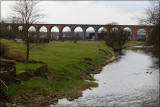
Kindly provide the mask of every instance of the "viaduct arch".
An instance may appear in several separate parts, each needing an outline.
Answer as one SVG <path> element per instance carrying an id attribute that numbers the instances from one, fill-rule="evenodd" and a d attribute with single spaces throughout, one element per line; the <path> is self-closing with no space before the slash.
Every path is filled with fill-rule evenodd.
<path id="1" fill-rule="evenodd" d="M 83 40 L 86 40 L 86 32 L 87 28 L 92 27 L 94 29 L 95 33 L 95 40 L 98 40 L 98 32 L 99 28 L 103 28 L 102 27 L 106 29 L 108 31 L 109 26 L 107 25 L 96 25 L 92 24 L 94 25 L 90 24 L 32 24 L 31 26 L 35 27 L 37 36 L 39 37 L 40 28 L 43 26 L 46 27 L 47 31 L 47 35 L 49 38 L 50 40 L 51 36 L 51 29 L 56 26 L 59 30 L 59 40 L 60 40 L 64 39 L 62 37 L 62 32 L 64 27 L 68 26 L 71 30 L 71 38 L 73 38 L 74 34 L 74 32 L 75 28 L 79 27 L 82 28 L 83 34 Z M 125 29 L 123 28 L 128 28 L 130 29 L 132 33 L 131 40 L 133 41 L 137 41 L 137 31 L 140 29 L 144 29 L 146 32 L 146 37 L 147 39 L 150 30 L 153 29 L 154 26 L 138 25 L 114 25 L 118 28 Z M 7 26 L 9 25 L 11 24 L 7 24 Z M 21 26 L 20 23 L 19 26 Z"/>

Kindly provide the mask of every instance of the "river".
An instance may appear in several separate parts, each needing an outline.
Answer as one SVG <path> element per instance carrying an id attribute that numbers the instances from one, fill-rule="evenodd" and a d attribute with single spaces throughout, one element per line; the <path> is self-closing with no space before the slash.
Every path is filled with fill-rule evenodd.
<path id="1" fill-rule="evenodd" d="M 95 82 L 97 82 L 99 86 L 95 88 L 88 89 L 84 91 L 83 92 L 83 96 L 79 98 L 72 101 L 67 101 L 67 99 L 61 99 L 59 100 L 57 105 L 50 105 L 50 107 L 57 106 L 124 106 L 122 107 L 127 106 L 125 107 L 132 106 L 158 106 L 159 104 L 159 68 L 155 65 L 158 60 L 158 58 L 154 57 L 151 52 L 147 52 L 141 49 L 136 49 L 132 50 L 125 50 L 123 51 L 124 55 L 119 56 L 115 61 L 103 67 L 103 71 L 99 74 L 93 75 L 96 80 Z"/>

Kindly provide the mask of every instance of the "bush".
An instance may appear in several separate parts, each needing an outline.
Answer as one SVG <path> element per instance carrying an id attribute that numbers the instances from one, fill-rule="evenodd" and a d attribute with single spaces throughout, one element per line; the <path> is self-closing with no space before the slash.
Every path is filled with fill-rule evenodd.
<path id="1" fill-rule="evenodd" d="M 108 31 L 111 31 L 107 33 L 106 41 L 106 45 L 110 46 L 110 48 L 111 46 L 113 50 L 117 52 L 121 52 L 123 48 L 123 46 L 126 42 L 127 41 L 130 34 L 131 33 L 127 31 L 123 31 L 125 30 L 119 28 L 119 30 L 112 30 L 112 29 Z"/>
<path id="2" fill-rule="evenodd" d="M 7 45 L 4 43 L 0 41 L 0 55 L 3 56 L 5 55 L 8 50 L 9 50 L 8 45 Z"/>
<path id="3" fill-rule="evenodd" d="M 9 52 L 9 46 L 3 42 L 0 41 L 0 55 L 6 57 L 13 59 L 20 60 L 25 60 L 25 56 L 19 51 L 11 52 Z"/>
<path id="4" fill-rule="evenodd" d="M 45 38 L 39 38 L 39 43 L 49 43 L 49 38 L 47 37 L 43 37 Z"/>
<path id="5" fill-rule="evenodd" d="M 150 32 L 147 42 L 147 45 L 153 45 L 155 49 L 155 50 L 160 52 L 160 28 L 159 30 L 160 26 L 160 22 L 158 25 L 156 25 L 152 31 L 153 32 Z"/>

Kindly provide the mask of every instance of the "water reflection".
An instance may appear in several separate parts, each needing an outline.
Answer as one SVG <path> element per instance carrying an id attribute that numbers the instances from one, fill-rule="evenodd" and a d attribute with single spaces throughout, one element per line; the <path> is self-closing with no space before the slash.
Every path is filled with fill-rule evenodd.
<path id="1" fill-rule="evenodd" d="M 98 81 L 96 81 L 99 85 L 100 86 L 96 88 L 92 88 L 92 90 L 88 90 L 83 91 L 83 97 L 81 97 L 72 101 L 68 101 L 65 99 L 61 99 L 56 106 L 127 106 L 158 106 L 159 104 L 159 69 L 152 66 L 155 64 L 153 63 L 159 60 L 153 56 L 152 53 L 145 51 L 141 49 L 135 50 L 136 49 L 133 50 L 127 50 L 123 51 L 124 55 L 120 56 L 117 60 L 112 63 L 111 63 L 104 67 L 103 68 L 102 72 L 99 74 L 94 75 L 94 78 Z M 53 106 L 52 104 L 51 107 Z"/>

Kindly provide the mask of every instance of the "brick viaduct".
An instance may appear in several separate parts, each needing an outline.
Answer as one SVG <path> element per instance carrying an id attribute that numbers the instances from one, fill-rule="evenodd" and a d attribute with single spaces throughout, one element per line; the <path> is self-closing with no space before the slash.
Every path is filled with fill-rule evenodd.
<path id="1" fill-rule="evenodd" d="M 47 36 L 50 38 L 51 29 L 56 26 L 59 30 L 59 40 L 62 40 L 63 36 L 62 35 L 63 28 L 67 26 L 71 29 L 71 37 L 75 36 L 73 35 L 74 33 L 75 28 L 80 27 L 82 28 L 83 36 L 83 40 L 86 40 L 86 32 L 87 28 L 92 27 L 94 29 L 95 33 L 95 40 L 98 40 L 98 30 L 102 27 L 106 29 L 106 31 L 109 26 L 107 25 L 99 25 L 83 24 L 34 24 L 31 26 L 35 27 L 38 37 L 39 35 L 40 29 L 42 26 L 46 27 L 47 31 Z M 121 28 L 122 29 L 126 28 L 130 28 L 132 35 L 131 39 L 132 41 L 136 41 L 137 39 L 137 32 L 139 29 L 143 29 L 146 31 L 146 35 L 147 37 L 149 32 L 154 26 L 137 25 L 116 25 L 117 28 Z"/>

